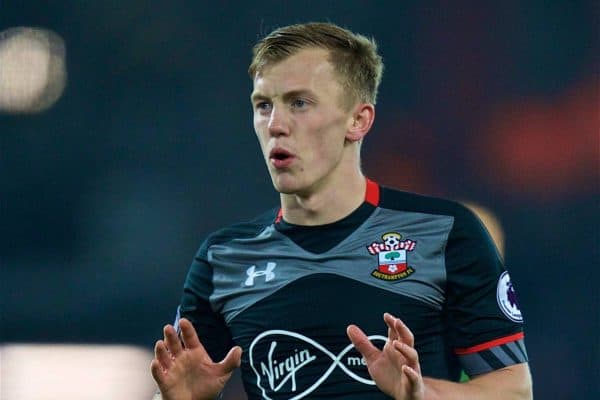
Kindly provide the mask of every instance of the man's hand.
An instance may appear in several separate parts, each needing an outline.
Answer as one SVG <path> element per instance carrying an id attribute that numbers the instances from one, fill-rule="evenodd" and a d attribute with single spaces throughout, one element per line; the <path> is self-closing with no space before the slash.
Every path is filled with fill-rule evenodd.
<path id="1" fill-rule="evenodd" d="M 238 346 L 233 347 L 221 362 L 214 363 L 202 345 L 192 324 L 183 317 L 179 322 L 182 334 L 183 346 L 173 326 L 167 325 L 164 329 L 164 340 L 157 341 L 155 348 L 155 356 L 151 363 L 151 372 L 161 392 L 163 400 L 214 400 L 222 390 L 229 379 L 234 369 L 240 366 L 242 349 Z"/>
<path id="2" fill-rule="evenodd" d="M 354 325 L 350 325 L 347 329 L 347 335 L 356 348 L 364 357 L 370 375 L 380 390 L 398 400 L 423 400 L 425 390 L 417 352 L 414 348 L 414 337 L 412 333 L 400 319 L 386 313 L 383 318 L 388 328 L 388 339 L 382 351 L 375 347 L 361 329 Z"/>

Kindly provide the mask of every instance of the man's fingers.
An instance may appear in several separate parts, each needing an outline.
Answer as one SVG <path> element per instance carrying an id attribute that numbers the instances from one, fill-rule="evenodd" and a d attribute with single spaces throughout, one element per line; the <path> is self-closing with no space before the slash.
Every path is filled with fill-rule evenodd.
<path id="1" fill-rule="evenodd" d="M 414 346 L 414 336 L 412 332 L 404 323 L 402 320 L 388 313 L 384 313 L 384 320 L 388 326 L 394 330 L 402 341 L 410 346 Z"/>
<path id="2" fill-rule="evenodd" d="M 172 366 L 173 362 L 171 355 L 168 350 L 163 340 L 156 341 L 155 350 L 155 358 L 160 364 L 163 369 L 168 369 Z"/>
<path id="3" fill-rule="evenodd" d="M 204 349 L 199 339 L 196 331 L 191 322 L 184 318 L 179 319 L 179 326 L 181 330 L 181 338 L 184 344 L 187 349 L 193 349 L 197 347 Z"/>
<path id="4" fill-rule="evenodd" d="M 157 384 L 162 385 L 164 381 L 164 377 L 165 375 L 163 367 L 161 366 L 159 361 L 155 358 L 151 361 L 151 364 L 150 366 L 152 375 Z"/>
<path id="5" fill-rule="evenodd" d="M 164 340 L 169 351 L 173 356 L 173 357 L 177 357 L 181 352 L 183 348 L 180 340 L 173 326 L 167 324 L 163 329 L 164 336 Z"/>
<path id="6" fill-rule="evenodd" d="M 394 341 L 394 348 L 400 352 L 407 362 L 404 364 L 409 366 L 417 371 L 420 371 L 418 352 L 413 348 L 404 343 L 398 341 Z"/>
<path id="7" fill-rule="evenodd" d="M 373 345 L 363 331 L 355 325 L 349 325 L 347 328 L 347 335 L 355 347 L 364 357 L 366 362 L 368 363 L 381 352 L 379 349 Z"/>
<path id="8" fill-rule="evenodd" d="M 409 390 L 412 396 L 412 398 L 419 399 L 423 392 L 423 383 L 420 374 L 415 370 L 407 365 L 402 366 L 402 371 L 407 378 L 410 385 L 410 389 Z"/>
<path id="9" fill-rule="evenodd" d="M 224 374 L 228 374 L 230 373 L 241 365 L 241 361 L 242 349 L 238 346 L 234 346 L 219 364 L 221 365 Z"/>
<path id="10" fill-rule="evenodd" d="M 414 336 L 412 332 L 404 323 L 401 319 L 396 319 L 395 323 L 396 329 L 399 333 L 400 334 L 400 338 L 407 344 L 412 347 L 414 346 Z"/>
<path id="11" fill-rule="evenodd" d="M 392 316 L 392 315 L 388 313 L 384 313 L 384 321 L 388 327 L 388 340 L 391 341 L 398 338 L 399 334 L 396 330 L 395 324 L 394 323 L 396 318 Z"/>

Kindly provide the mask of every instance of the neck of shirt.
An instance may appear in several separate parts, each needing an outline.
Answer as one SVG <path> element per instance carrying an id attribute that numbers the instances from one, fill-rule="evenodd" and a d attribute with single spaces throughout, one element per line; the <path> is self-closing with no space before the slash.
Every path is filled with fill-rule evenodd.
<path id="1" fill-rule="evenodd" d="M 304 250 L 314 253 L 323 253 L 331 249 L 339 244 L 353 232 L 371 215 L 378 205 L 380 187 L 374 182 L 368 179 L 367 182 L 364 201 L 355 209 L 350 214 L 339 220 L 331 223 L 320 225 L 300 225 L 287 222 L 283 216 L 280 209 L 275 224 L 275 228 L 280 232 L 288 237 Z"/>

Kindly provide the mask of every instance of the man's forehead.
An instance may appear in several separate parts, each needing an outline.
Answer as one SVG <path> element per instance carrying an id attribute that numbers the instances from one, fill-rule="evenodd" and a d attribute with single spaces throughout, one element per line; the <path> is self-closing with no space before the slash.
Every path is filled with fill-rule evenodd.
<path id="1" fill-rule="evenodd" d="M 294 65 L 301 64 L 310 64 L 329 63 L 331 59 L 331 54 L 330 50 L 318 47 L 307 47 L 305 48 L 297 49 L 290 54 L 282 58 L 274 60 L 266 60 L 259 70 L 258 69 L 257 74 L 264 73 L 264 72 L 280 66 L 283 64 L 290 64 Z"/>
<path id="2" fill-rule="evenodd" d="M 270 92 L 280 93 L 292 91 L 305 91 L 315 88 L 318 82 L 322 84 L 332 81 L 332 76 L 335 72 L 333 66 L 329 60 L 329 54 L 327 50 L 310 48 L 302 50 L 278 62 L 264 66 L 256 74 L 253 81 L 254 90 L 252 95 L 266 95 Z"/>

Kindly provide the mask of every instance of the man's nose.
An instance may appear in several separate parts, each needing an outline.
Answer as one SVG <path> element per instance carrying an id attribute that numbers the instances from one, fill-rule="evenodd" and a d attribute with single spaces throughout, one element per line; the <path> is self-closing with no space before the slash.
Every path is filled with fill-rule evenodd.
<path id="1" fill-rule="evenodd" d="M 279 107 L 274 107 L 271 111 L 269 120 L 268 125 L 269 134 L 276 137 L 289 134 L 289 124 L 288 117 L 285 111 Z"/>

